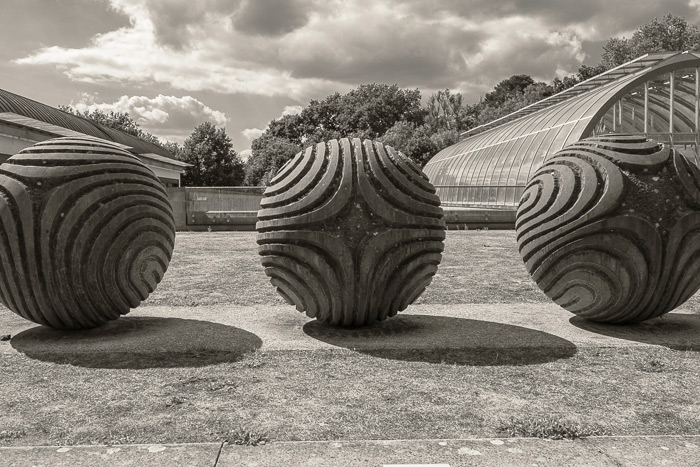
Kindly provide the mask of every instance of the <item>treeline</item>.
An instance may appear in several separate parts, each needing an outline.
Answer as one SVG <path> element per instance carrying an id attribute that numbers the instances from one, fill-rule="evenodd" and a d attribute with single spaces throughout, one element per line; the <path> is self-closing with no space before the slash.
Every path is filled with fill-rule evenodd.
<path id="1" fill-rule="evenodd" d="M 562 78 L 556 77 L 550 83 L 536 82 L 529 75 L 515 75 L 499 83 L 476 104 L 464 104 L 462 95 L 446 89 L 434 93 L 422 106 L 420 91 L 401 89 L 396 85 L 373 84 L 360 86 L 344 95 L 334 94 L 319 101 L 313 100 L 297 115 L 288 115 L 270 122 L 263 134 L 253 142 L 251 155 L 246 164 L 245 183 L 249 185 L 267 184 L 269 180 L 286 161 L 304 147 L 314 143 L 343 136 L 377 139 L 399 150 L 422 166 L 438 151 L 458 141 L 460 132 L 489 122 L 562 91 L 601 73 L 647 53 L 669 51 L 700 50 L 700 30 L 681 17 L 668 14 L 661 19 L 656 18 L 635 31 L 631 38 L 610 38 L 603 47 L 601 62 L 594 66 L 582 65 L 576 74 Z"/>
<path id="2" fill-rule="evenodd" d="M 183 183 L 190 186 L 266 185 L 283 164 L 305 147 L 334 138 L 353 137 L 376 139 L 399 150 L 422 166 L 438 151 L 458 141 L 461 132 L 504 116 L 644 54 L 668 51 L 700 50 L 700 30 L 682 17 L 670 15 L 657 18 L 637 29 L 630 38 L 610 38 L 604 45 L 600 63 L 594 66 L 581 65 L 576 74 L 562 78 L 556 77 L 550 83 L 536 82 L 528 75 L 515 75 L 500 82 L 476 104 L 465 103 L 461 94 L 445 89 L 432 94 L 423 104 L 419 90 L 401 89 L 395 84 L 364 84 L 346 94 L 334 93 L 321 100 L 312 100 L 299 114 L 283 116 L 270 122 L 261 136 L 252 141 L 252 153 L 244 164 L 233 149 L 229 138 L 223 129 L 218 129 L 208 122 L 198 126 L 182 146 L 171 143 L 164 144 L 177 158 L 194 165 L 183 177 Z M 140 129 L 127 114 L 111 113 L 106 120 L 103 115 L 85 112 L 81 115 L 111 126 L 109 119 L 119 129 L 152 141 L 156 138 Z"/>

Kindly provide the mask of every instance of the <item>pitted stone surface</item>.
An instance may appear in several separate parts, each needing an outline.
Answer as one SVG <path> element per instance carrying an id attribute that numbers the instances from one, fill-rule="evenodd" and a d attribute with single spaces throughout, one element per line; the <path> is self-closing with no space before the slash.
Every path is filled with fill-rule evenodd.
<path id="1" fill-rule="evenodd" d="M 0 301 L 17 314 L 36 323 L 56 328 L 92 328 L 127 313 L 147 298 L 161 280 L 168 266 L 174 246 L 175 231 L 172 209 L 164 188 L 154 173 L 132 154 L 107 141 L 86 137 L 82 138 L 59 138 L 45 141 L 25 149 L 0 166 Z"/>
<path id="2" fill-rule="evenodd" d="M 536 172 L 525 189 L 517 212 L 516 227 L 519 250 L 528 271 L 541 289 L 560 306 L 586 319 L 612 323 L 634 323 L 661 316 L 682 304 L 700 288 L 700 169 L 676 150 L 642 137 L 629 135 L 607 135 L 583 140 L 558 152 Z"/>
<path id="3" fill-rule="evenodd" d="M 390 148 L 371 141 L 341 139 L 319 144 L 300 153 L 283 167 L 263 196 L 257 222 L 259 251 L 266 272 L 282 297 L 312 318 L 335 325 L 362 326 L 394 316 L 416 300 L 430 283 L 441 260 L 445 228 L 440 202 L 427 178 L 408 158 Z"/>

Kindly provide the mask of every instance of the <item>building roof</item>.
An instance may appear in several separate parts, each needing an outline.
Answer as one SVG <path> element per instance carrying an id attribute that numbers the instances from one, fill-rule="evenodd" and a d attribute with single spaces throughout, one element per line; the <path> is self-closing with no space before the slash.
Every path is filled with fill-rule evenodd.
<path id="1" fill-rule="evenodd" d="M 81 117 L 74 115 L 10 92 L 0 89 L 0 120 L 28 127 L 48 134 L 62 136 L 88 135 L 117 143 L 129 148 L 133 152 L 137 154 L 151 153 L 170 159 L 174 159 L 173 154 L 161 146 Z"/>
<path id="2" fill-rule="evenodd" d="M 440 151 L 426 164 L 424 171 L 438 190 L 443 204 L 459 206 L 472 205 L 515 205 L 529 177 L 548 157 L 564 147 L 590 135 L 607 111 L 624 96 L 655 76 L 674 70 L 700 66 L 700 55 L 688 51 L 645 55 L 590 79 L 562 92 L 492 122 L 465 132 L 466 139 Z"/>

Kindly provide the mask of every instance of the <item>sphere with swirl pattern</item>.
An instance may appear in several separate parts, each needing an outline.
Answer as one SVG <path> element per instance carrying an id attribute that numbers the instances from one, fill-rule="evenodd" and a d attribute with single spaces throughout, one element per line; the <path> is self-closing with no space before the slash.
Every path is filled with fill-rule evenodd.
<path id="1" fill-rule="evenodd" d="M 611 323 L 634 323 L 657 317 L 679 306 L 700 288 L 700 171 L 697 166 L 676 150 L 638 135 L 606 135 L 582 140 L 554 154 L 531 178 L 521 198 L 516 220 L 518 247 L 527 269 L 540 288 L 560 306 L 586 319 Z"/>
<path id="2" fill-rule="evenodd" d="M 0 166 L 0 300 L 12 311 L 33 322 L 59 329 L 92 328 L 127 313 L 146 299 L 162 278 L 168 266 L 174 246 L 175 231 L 172 209 L 163 186 L 153 172 L 132 154 L 109 142 L 89 137 L 69 137 L 47 140 L 25 149 Z"/>
<path id="3" fill-rule="evenodd" d="M 440 263 L 445 231 L 442 209 L 434 188 L 418 167 L 402 154 L 377 142 L 345 138 L 315 145 L 299 153 L 282 168 L 266 190 L 258 213 L 257 240 L 264 270 L 282 298 L 309 316 L 330 324 L 351 327 L 366 325 L 395 315 L 417 299 L 430 283 Z"/>

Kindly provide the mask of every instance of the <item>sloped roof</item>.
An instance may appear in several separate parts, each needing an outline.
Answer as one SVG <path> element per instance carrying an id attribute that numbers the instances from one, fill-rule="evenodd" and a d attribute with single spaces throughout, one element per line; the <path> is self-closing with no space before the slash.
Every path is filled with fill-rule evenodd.
<path id="1" fill-rule="evenodd" d="M 160 146 L 142 139 L 77 116 L 13 93 L 0 89 L 0 114 L 15 114 L 14 118 L 4 120 L 17 125 L 19 120 L 16 116 L 20 116 L 35 120 L 32 128 L 43 131 L 35 125 L 37 121 L 53 126 L 54 130 L 58 127 L 73 131 L 78 133 L 103 139 L 127 146 L 136 154 L 148 153 L 160 155 L 169 159 L 174 159 L 174 155 L 166 149 Z M 53 132 L 44 130 L 49 134 Z M 53 134 L 61 134 L 54 131 Z"/>

